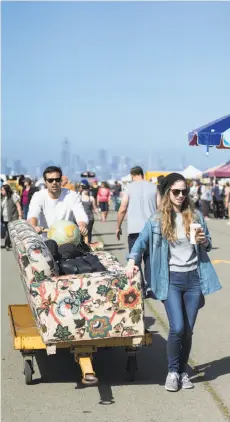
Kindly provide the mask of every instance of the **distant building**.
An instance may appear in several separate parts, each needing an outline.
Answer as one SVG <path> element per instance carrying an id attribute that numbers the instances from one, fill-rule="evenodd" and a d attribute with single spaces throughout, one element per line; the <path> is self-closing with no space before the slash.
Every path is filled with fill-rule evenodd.
<path id="1" fill-rule="evenodd" d="M 15 160 L 13 164 L 13 169 L 16 175 L 17 174 L 22 174 L 22 168 L 21 161 L 19 160 Z"/>
<path id="2" fill-rule="evenodd" d="M 111 167 L 110 165 L 112 173 L 114 173 L 118 172 L 119 168 L 120 157 L 118 156 L 113 156 L 111 160 Z"/>
<path id="3" fill-rule="evenodd" d="M 61 166 L 64 174 L 68 176 L 69 176 L 71 171 L 70 164 L 70 144 L 67 138 L 65 138 L 62 144 L 61 157 Z"/>

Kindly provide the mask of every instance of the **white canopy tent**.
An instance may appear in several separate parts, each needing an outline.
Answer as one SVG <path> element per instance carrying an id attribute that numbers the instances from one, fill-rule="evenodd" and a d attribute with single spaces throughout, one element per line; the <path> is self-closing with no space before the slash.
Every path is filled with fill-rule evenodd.
<path id="1" fill-rule="evenodd" d="M 188 167 L 181 172 L 180 173 L 187 179 L 198 179 L 202 177 L 202 171 L 198 170 L 198 169 L 191 165 L 188 166 Z"/>
<path id="2" fill-rule="evenodd" d="M 39 187 L 37 188 L 41 189 L 45 188 L 45 183 L 43 177 L 39 179 L 38 179 L 36 183 L 35 182 L 35 187 Z"/>
<path id="3" fill-rule="evenodd" d="M 126 176 L 122 177 L 122 183 L 127 183 L 132 181 L 132 178 L 130 174 L 129 174 Z"/>

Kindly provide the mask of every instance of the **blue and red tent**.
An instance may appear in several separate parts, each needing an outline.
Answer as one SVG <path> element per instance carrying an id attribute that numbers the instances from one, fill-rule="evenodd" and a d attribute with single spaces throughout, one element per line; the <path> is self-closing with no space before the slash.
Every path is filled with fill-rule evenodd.
<path id="1" fill-rule="evenodd" d="M 191 131 L 188 135 L 189 146 L 206 146 L 207 150 L 207 154 L 209 151 L 209 147 L 215 147 L 218 149 L 230 149 L 230 114 L 223 117 Z"/>

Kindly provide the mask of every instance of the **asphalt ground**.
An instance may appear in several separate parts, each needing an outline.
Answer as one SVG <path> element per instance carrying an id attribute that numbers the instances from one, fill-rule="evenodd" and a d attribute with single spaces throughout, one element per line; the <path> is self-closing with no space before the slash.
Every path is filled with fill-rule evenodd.
<path id="1" fill-rule="evenodd" d="M 69 422 L 73 418 L 78 421 L 122 421 L 145 422 L 186 421 L 202 421 L 216 422 L 230 420 L 230 332 L 229 328 L 230 314 L 229 298 L 230 288 L 230 228 L 225 221 L 217 221 L 211 220 L 208 224 L 212 235 L 214 248 L 210 254 L 223 286 L 221 291 L 207 298 L 205 307 L 200 311 L 194 333 L 194 338 L 189 372 L 192 376 L 195 386 L 194 390 L 169 393 L 163 388 L 167 371 L 166 346 L 167 332 L 167 321 L 162 303 L 150 300 L 145 301 L 146 321 L 153 331 L 153 343 L 151 347 L 141 349 L 138 353 L 138 369 L 135 382 L 131 383 L 125 379 L 126 356 L 123 348 L 99 349 L 94 358 L 94 368 L 99 379 L 99 386 L 82 388 L 80 370 L 68 350 L 60 351 L 54 356 L 47 356 L 45 351 L 37 353 L 33 386 L 25 385 L 23 371 L 23 361 L 19 351 L 14 351 L 7 310 L 9 304 L 22 304 L 27 302 L 13 253 L 2 250 L 1 259 L 1 285 L 2 293 L 1 324 L 2 346 L 1 350 L 2 420 L 9 422 L 13 421 L 36 422 L 41 421 Z M 104 240 L 106 249 L 117 256 L 121 263 L 125 264 L 127 249 L 127 236 L 124 223 L 122 239 L 118 242 L 115 236 L 116 214 L 111 212 L 107 223 L 95 222 L 96 237 Z M 195 365 L 195 371 L 191 368 Z"/>

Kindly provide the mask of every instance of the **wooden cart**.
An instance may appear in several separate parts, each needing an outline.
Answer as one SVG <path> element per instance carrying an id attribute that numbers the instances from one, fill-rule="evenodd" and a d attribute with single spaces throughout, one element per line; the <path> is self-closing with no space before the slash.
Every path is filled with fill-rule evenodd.
<path id="1" fill-rule="evenodd" d="M 31 384 L 34 371 L 34 357 L 36 351 L 46 349 L 48 354 L 56 353 L 56 349 L 63 348 L 69 348 L 74 355 L 74 359 L 80 365 L 82 373 L 82 383 L 86 385 L 92 385 L 97 384 L 98 380 L 94 371 L 92 364 L 92 358 L 98 347 L 124 347 L 127 355 L 127 366 L 126 368 L 130 381 L 134 381 L 137 367 L 136 362 L 136 353 L 141 346 L 147 346 L 152 344 L 152 333 L 147 333 L 142 336 L 111 338 L 72 342 L 65 342 L 47 345 L 44 344 L 36 326 L 34 318 L 29 305 L 9 305 L 8 311 L 15 350 L 20 350 L 23 358 L 25 380 L 26 384 Z"/>

